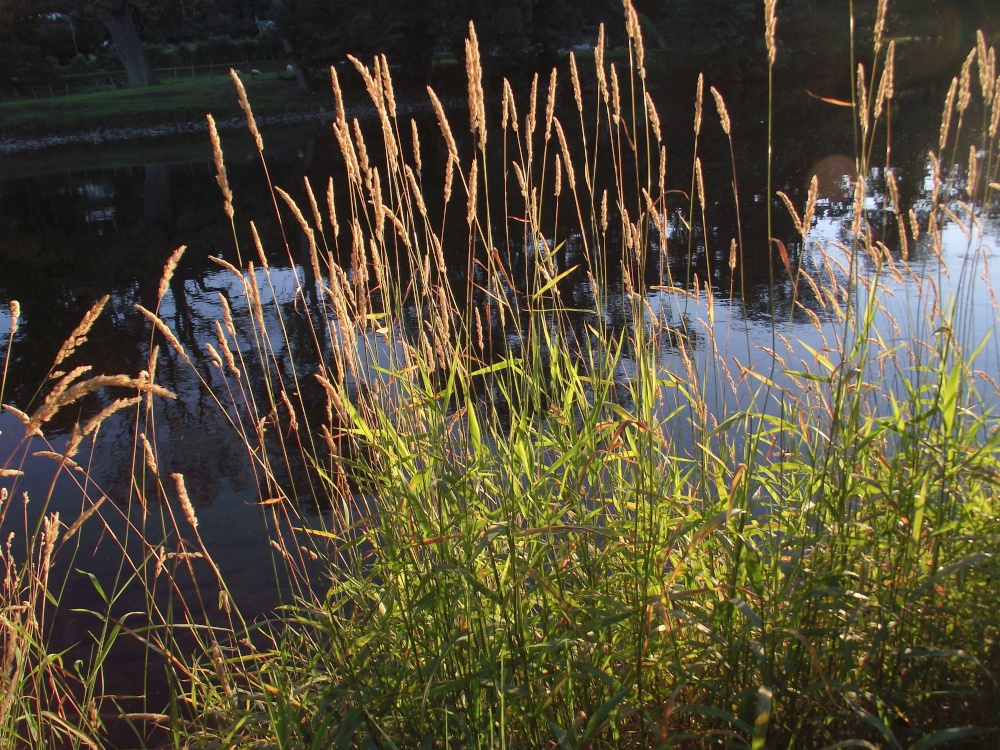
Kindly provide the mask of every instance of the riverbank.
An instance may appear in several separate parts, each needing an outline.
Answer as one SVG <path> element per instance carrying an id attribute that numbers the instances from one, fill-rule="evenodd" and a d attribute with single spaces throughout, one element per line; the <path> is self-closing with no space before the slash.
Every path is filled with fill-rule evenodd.
<path id="1" fill-rule="evenodd" d="M 42 99 L 22 100 L 0 104 L 0 155 L 30 152 L 53 147 L 110 143 L 200 133 L 207 135 L 206 113 L 212 113 L 220 130 L 245 129 L 246 119 L 239 107 L 235 88 L 229 75 L 167 81 L 162 86 L 87 93 Z M 293 82 L 273 76 L 244 81 L 259 126 L 280 126 L 330 121 L 333 115 L 332 99 L 326 88 L 320 87 L 312 94 L 301 92 Z M 374 108 L 363 100 L 352 103 L 348 97 L 349 116 L 362 118 L 374 114 Z M 430 110 L 425 96 L 401 102 L 400 107 L 404 113 Z"/>

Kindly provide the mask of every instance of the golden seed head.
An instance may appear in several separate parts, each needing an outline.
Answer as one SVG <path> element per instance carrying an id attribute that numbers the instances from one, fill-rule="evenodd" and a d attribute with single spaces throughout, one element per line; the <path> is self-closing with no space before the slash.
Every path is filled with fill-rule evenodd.
<path id="1" fill-rule="evenodd" d="M 544 139 L 546 142 L 550 139 L 554 112 L 556 88 L 557 84 L 557 71 L 555 67 L 551 70 L 546 107 L 546 118 L 544 134 Z"/>
<path id="2" fill-rule="evenodd" d="M 645 101 L 650 124 L 657 142 L 658 143 L 662 142 L 661 122 L 654 103 L 650 94 L 647 90 L 645 93 Z"/>
<path id="3" fill-rule="evenodd" d="M 467 215 L 467 222 L 471 228 L 476 220 L 476 213 L 478 186 L 478 168 L 476 158 L 473 158 L 470 170 L 468 186 Z"/>
<path id="4" fill-rule="evenodd" d="M 803 232 L 803 240 L 807 236 L 811 228 L 818 196 L 818 178 L 815 174 L 812 176 L 807 196 L 806 205 L 802 220 Z"/>
<path id="5" fill-rule="evenodd" d="M 939 140 L 939 151 L 943 152 L 947 141 L 958 85 L 958 79 L 953 77 L 946 99 L 942 116 Z"/>
<path id="6" fill-rule="evenodd" d="M 887 0 L 878 0 L 876 20 L 874 31 L 874 46 L 876 55 L 881 48 L 884 34 L 886 17 L 887 4 Z"/>
<path id="7" fill-rule="evenodd" d="M 411 117 L 411 127 L 412 149 L 415 167 L 419 174 L 422 170 L 422 161 L 418 127 L 415 119 Z"/>
<path id="8" fill-rule="evenodd" d="M 769 65 L 774 66 L 776 59 L 776 8 L 777 0 L 764 0 L 765 10 L 765 39 L 768 52 Z"/>
<path id="9" fill-rule="evenodd" d="M 858 111 L 859 123 L 863 133 L 867 135 L 869 124 L 868 101 L 868 96 L 865 81 L 865 73 L 863 65 L 859 62 L 857 72 Z"/>
<path id="10" fill-rule="evenodd" d="M 486 128 L 484 95 L 482 81 L 482 68 L 478 41 L 473 22 L 469 21 L 469 35 L 465 42 L 466 60 L 466 69 L 468 81 L 468 93 L 470 113 L 470 130 L 478 133 L 480 146 L 484 146 L 486 142 Z"/>
<path id="11" fill-rule="evenodd" d="M 958 100 L 958 109 L 960 113 L 964 113 L 971 100 L 971 68 L 977 54 L 977 50 L 974 47 L 969 53 L 962 65 L 960 76 L 960 82 Z"/>
<path id="12" fill-rule="evenodd" d="M 79 324 L 65 341 L 57 354 L 53 364 L 53 369 L 57 368 L 67 358 L 81 345 L 86 342 L 88 334 L 97 319 L 100 315 L 109 299 L 109 295 L 105 295 L 87 312 Z"/>
<path id="13" fill-rule="evenodd" d="M 559 120 L 555 118 L 556 131 L 560 144 L 564 161 L 567 179 L 569 184 L 570 190 L 575 191 L 576 187 L 575 182 L 575 171 L 571 159 L 571 155 L 563 129 Z"/>
<path id="14" fill-rule="evenodd" d="M 440 128 L 448 149 L 451 159 L 458 162 L 458 155 L 457 146 L 449 123 L 444 111 L 443 105 L 432 88 L 428 85 L 427 90 Z"/>
<path id="15" fill-rule="evenodd" d="M 381 56 L 381 66 L 383 91 L 389 114 L 391 118 L 395 119 L 396 115 L 396 104 L 392 82 L 386 57 L 383 53 Z"/>
<path id="16" fill-rule="evenodd" d="M 18 330 L 20 314 L 20 305 L 18 300 L 10 300 L 9 307 L 12 316 L 11 325 L 11 337 Z"/>
<path id="17" fill-rule="evenodd" d="M 731 121 L 725 103 L 721 94 L 713 85 L 710 90 L 715 101 L 722 129 L 727 136 L 731 135 Z"/>
<path id="18" fill-rule="evenodd" d="M 702 73 L 699 73 L 697 84 L 694 121 L 694 131 L 696 135 L 700 134 L 700 131 L 702 119 L 702 106 L 703 96 L 704 78 Z"/>
<path id="19" fill-rule="evenodd" d="M 192 528 L 196 530 L 198 525 L 198 520 L 195 513 L 193 505 L 189 497 L 185 484 L 183 475 L 179 473 L 172 473 L 171 476 L 174 480 L 177 492 L 183 512 L 188 522 Z"/>
<path id="20" fill-rule="evenodd" d="M 213 153 L 213 159 L 216 172 L 216 180 L 224 197 L 224 210 L 231 221 L 234 213 L 232 205 L 232 193 L 229 185 L 221 147 L 221 142 L 213 116 L 209 114 L 206 115 L 209 127 L 209 132 Z"/>
<path id="21" fill-rule="evenodd" d="M 624 0 L 624 4 L 626 16 L 626 27 L 627 33 L 635 49 L 640 76 L 644 81 L 646 73 L 644 63 L 644 45 L 640 26 L 637 13 L 631 1 L 632 0 Z"/>
<path id="22" fill-rule="evenodd" d="M 178 264 L 187 247 L 186 245 L 181 245 L 170 255 L 165 265 L 158 288 L 158 301 L 161 301 L 169 288 L 170 282 Z"/>
<path id="23" fill-rule="evenodd" d="M 247 98 L 246 92 L 242 81 L 235 71 L 230 67 L 230 75 L 236 87 L 238 96 L 239 104 L 246 117 L 249 129 L 255 140 L 258 152 L 263 152 L 263 141 L 260 133 L 257 127 L 253 113 Z"/>
<path id="24" fill-rule="evenodd" d="M 702 165 L 700 157 L 696 157 L 695 166 L 697 188 L 699 196 L 699 201 L 702 208 L 702 213 L 704 213 L 707 207 L 706 203 Z"/>
<path id="25" fill-rule="evenodd" d="M 613 117 L 616 125 L 620 119 L 621 107 L 619 82 L 615 64 L 612 62 L 610 66 L 610 73 L 612 94 Z"/>
<path id="26" fill-rule="evenodd" d="M 605 73 L 604 59 L 605 43 L 605 29 L 602 22 L 599 27 L 598 40 L 595 49 L 595 65 L 598 82 L 602 97 L 606 105 L 609 103 L 609 98 L 608 85 Z"/>
<path id="27" fill-rule="evenodd" d="M 575 58 L 575 54 L 571 51 L 569 56 L 570 60 L 571 81 L 574 93 L 574 99 L 579 112 L 582 114 L 583 110 L 582 93 L 577 66 Z"/>
<path id="28" fill-rule="evenodd" d="M 797 232 L 802 236 L 803 230 L 803 224 L 796 211 L 790 199 L 785 192 L 780 190 L 776 192 L 782 200 L 793 221 Z"/>

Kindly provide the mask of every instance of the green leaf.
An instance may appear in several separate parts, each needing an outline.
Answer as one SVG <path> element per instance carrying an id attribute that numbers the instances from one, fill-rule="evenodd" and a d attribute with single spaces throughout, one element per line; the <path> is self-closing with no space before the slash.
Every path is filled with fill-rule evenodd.
<path id="1" fill-rule="evenodd" d="M 759 686 L 756 707 L 756 717 L 753 729 L 751 750 L 761 750 L 765 747 L 767 734 L 771 712 L 771 707 L 773 699 L 773 691 L 769 688 L 765 686 Z"/>
<path id="2" fill-rule="evenodd" d="M 995 734 L 998 730 L 972 727 L 956 727 L 937 731 L 925 736 L 909 747 L 909 750 L 928 750 L 944 743 L 960 740 L 964 740 L 969 738 L 986 734 Z"/>
<path id="3" fill-rule="evenodd" d="M 709 706 L 693 705 L 686 705 L 675 710 L 675 714 L 686 713 L 691 713 L 705 716 L 723 721 L 735 727 L 739 730 L 747 735 L 751 735 L 753 731 L 750 725 L 739 719 L 731 713 L 726 711 Z"/>
<path id="4" fill-rule="evenodd" d="M 533 301 L 537 301 L 540 297 L 557 284 L 557 283 L 576 270 L 578 266 L 574 265 L 551 279 L 542 287 L 532 295 Z"/>
<path id="5" fill-rule="evenodd" d="M 561 750 L 571 750 L 572 744 L 565 731 L 551 720 L 547 720 L 547 724 L 555 739 L 558 746 Z"/>
<path id="6" fill-rule="evenodd" d="M 599 731 L 604 723 L 625 697 L 631 690 L 631 685 L 627 685 L 616 693 L 598 709 L 598 710 L 590 719 L 581 739 L 580 746 L 586 746 L 587 742 Z"/>

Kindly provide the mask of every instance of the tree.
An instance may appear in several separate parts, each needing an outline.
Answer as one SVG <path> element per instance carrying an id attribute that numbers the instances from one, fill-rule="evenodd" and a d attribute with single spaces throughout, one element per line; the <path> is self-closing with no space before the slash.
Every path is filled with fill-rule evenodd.
<path id="1" fill-rule="evenodd" d="M 150 63 L 141 42 L 138 22 L 140 11 L 138 4 L 125 0 L 104 0 L 100 2 L 93 2 L 93 11 L 98 19 L 107 27 L 111 35 L 115 51 L 124 66 L 130 87 L 157 85 L 161 83 Z"/>
<path id="2" fill-rule="evenodd" d="M 75 21 L 86 19 L 96 19 L 106 27 L 111 37 L 113 47 L 127 74 L 129 86 L 146 86 L 161 83 L 150 63 L 141 42 L 141 30 L 143 17 L 152 13 L 160 12 L 169 7 L 166 0 L 0 0 L 0 33 L 15 39 L 36 26 L 38 19 L 46 14 L 58 13 Z"/>

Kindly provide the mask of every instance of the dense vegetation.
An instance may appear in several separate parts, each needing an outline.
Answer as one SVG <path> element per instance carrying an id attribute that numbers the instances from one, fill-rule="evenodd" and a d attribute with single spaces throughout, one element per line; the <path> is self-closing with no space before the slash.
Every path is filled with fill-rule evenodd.
<path id="1" fill-rule="evenodd" d="M 604 22 L 611 47 L 623 47 L 627 39 L 618 0 L 577 3 L 566 0 L 428 0 L 418 3 L 403 0 L 149 0 L 1 0 L 0 5 L 0 94 L 58 81 L 73 84 L 73 75 L 125 70 L 130 85 L 166 82 L 171 73 L 153 68 L 181 68 L 278 59 L 302 68 L 300 82 L 306 89 L 321 81 L 327 67 L 343 61 L 346 53 L 365 59 L 384 51 L 402 83 L 426 78 L 434 61 L 462 59 L 467 22 L 472 19 L 485 42 L 482 52 L 487 75 L 501 72 L 511 78 L 518 67 L 529 72 L 550 66 L 558 50 L 593 44 L 595 29 Z M 745 32 L 763 24 L 763 5 L 757 0 L 645 0 L 636 4 L 648 52 L 661 54 L 667 70 L 749 76 L 763 72 L 760 37 Z M 989 38 L 999 30 L 989 0 L 902 0 L 887 13 L 895 35 L 916 42 L 942 64 L 958 65 L 980 26 Z M 794 59 L 803 66 L 821 50 L 827 61 L 840 54 L 846 64 L 850 42 L 846 15 L 850 7 L 816 0 L 784 0 L 782 10 L 784 31 L 781 43 L 792 55 L 778 61 L 779 68 Z M 854 2 L 859 25 L 873 24 L 876 1 Z M 843 29 L 834 36 L 823 30 Z"/>
<path id="2" fill-rule="evenodd" d="M 833 241 L 810 239 L 819 200 L 815 181 L 800 206 L 783 194 L 758 204 L 739 201 L 739 164 L 730 185 L 705 185 L 697 145 L 709 127 L 733 132 L 723 96 L 698 79 L 690 185 L 672 185 L 656 106 L 646 87 L 646 50 L 636 9 L 627 2 L 628 64 L 607 63 L 603 30 L 594 49 L 596 87 L 584 97 L 575 56 L 567 72 L 535 79 L 525 99 L 505 84 L 499 113 L 483 96 L 483 46 L 472 29 L 465 45 L 471 143 L 464 142 L 432 92 L 439 132 L 423 132 L 399 115 L 387 60 L 355 65 L 379 117 L 366 125 L 347 119 L 334 71 L 335 132 L 346 170 L 324 186 L 306 183 L 303 202 L 271 185 L 288 253 L 300 238 L 309 252 L 290 301 L 281 299 L 263 246 L 238 245 L 239 265 L 217 261 L 232 276 L 204 359 L 185 348 L 169 325 L 170 281 L 185 248 L 169 259 L 152 309 L 149 360 L 139 375 L 91 376 L 82 344 L 107 302 L 96 304 L 61 351 L 37 399 L 19 411 L 25 437 L 1 472 L 4 521 L 20 513 L 18 456 L 36 450 L 51 419 L 96 392 L 121 394 L 49 454 L 82 491 L 79 519 L 47 513 L 4 548 L 1 743 L 7 746 L 102 746 L 114 720 L 179 747 L 929 747 L 995 741 L 999 700 L 1000 444 L 996 363 L 976 360 L 987 346 L 972 316 L 984 260 L 983 225 L 997 210 L 1000 98 L 994 51 L 981 35 L 947 96 L 939 140 L 927 163 L 931 200 L 902 206 L 889 155 L 874 156 L 892 123 L 894 50 L 882 8 L 848 103 L 857 122 L 854 178 L 847 212 Z M 158 370 L 191 366 L 253 468 L 287 606 L 262 622 L 247 622 L 205 544 L 184 474 L 161 472 L 157 425 L 169 412 Z M 61 595 L 49 573 L 84 524 L 103 525 L 119 546 L 123 575 L 113 584 L 93 581 L 107 607 L 90 656 L 74 664 L 49 650 L 46 624 Z M 85 456 L 103 421 L 124 410 L 136 424 L 129 506 L 108 502 L 88 487 Z M 731 191 L 740 206 L 766 213 L 767 237 L 733 236 L 728 257 L 728 288 L 705 282 L 691 260 L 716 208 L 706 195 Z M 122 641 L 139 642 L 171 687 L 163 705 L 128 713 L 103 688 L 103 660 Z M 751 319 L 739 312 L 746 259 L 761 258 L 770 280 L 768 340 L 751 342 Z M 238 222 L 221 143 L 212 126 L 217 180 L 235 240 Z M 767 2 L 763 19 L 765 70 L 776 65 L 775 4 Z M 945 269 L 945 235 L 951 228 L 969 237 L 961 267 Z M 781 210 L 798 228 L 796 243 L 774 240 L 772 213 Z M 265 170 L 263 143 L 241 81 L 233 77 Z M 139 591 L 145 611 L 113 617 L 117 600 Z M 886 300 L 894 288 L 909 300 L 898 321 Z M 559 86 L 573 93 L 569 117 L 554 106 Z M 787 320 L 776 314 L 779 287 L 792 298 Z"/>

